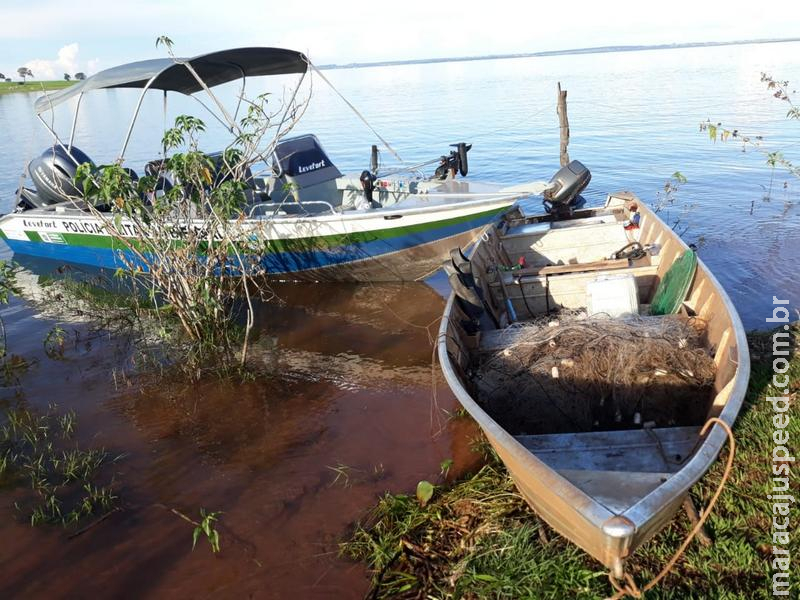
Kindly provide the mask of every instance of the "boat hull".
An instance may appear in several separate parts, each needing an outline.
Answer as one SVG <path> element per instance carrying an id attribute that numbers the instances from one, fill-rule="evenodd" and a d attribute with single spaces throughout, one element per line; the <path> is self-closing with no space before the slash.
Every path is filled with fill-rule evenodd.
<path id="1" fill-rule="evenodd" d="M 495 220 L 513 203 L 513 198 L 499 200 L 470 202 L 427 210 L 377 210 L 367 214 L 335 215 L 289 219 L 250 219 L 242 224 L 242 237 L 249 240 L 257 239 L 265 244 L 261 263 L 271 279 L 314 281 L 412 281 L 424 278 L 437 269 L 454 245 L 467 246 L 485 225 Z M 132 257 L 121 244 L 106 233 L 102 222 L 90 215 L 53 216 L 22 214 L 7 215 L 0 223 L 0 235 L 15 253 L 101 268 L 115 269 L 123 267 Z"/>
<path id="2" fill-rule="evenodd" d="M 446 380 L 460 402 L 476 421 L 508 470 L 522 495 L 535 512 L 556 530 L 606 566 L 618 578 L 622 578 L 626 558 L 667 524 L 677 512 L 692 486 L 700 479 L 716 458 L 727 437 L 720 426 L 714 426 L 704 438 L 698 439 L 696 449 L 686 463 L 624 509 L 615 509 L 608 503 L 589 494 L 566 475 L 546 463 L 544 456 L 538 456 L 496 422 L 476 400 L 475 389 L 465 375 L 477 342 L 458 325 L 467 319 L 451 295 L 446 305 L 438 340 L 438 354 Z M 717 374 L 708 416 L 720 418 L 732 426 L 742 404 L 749 376 L 749 357 L 744 329 L 731 301 L 717 280 L 702 262 L 698 261 L 697 271 L 685 302 L 690 311 L 707 322 L 708 347 L 713 348 Z M 638 202 L 642 229 L 637 232 L 642 242 L 657 244 L 661 255 L 655 278 L 662 278 L 671 264 L 687 249 L 685 243 L 648 208 L 633 195 L 625 193 L 609 197 L 609 208 L 619 208 Z M 482 240 L 473 250 L 472 256 L 481 253 Z M 594 210 L 586 210 L 586 216 L 594 216 Z M 603 477 L 603 472 L 597 472 L 596 478 Z M 637 475 L 631 472 L 630 481 Z"/>

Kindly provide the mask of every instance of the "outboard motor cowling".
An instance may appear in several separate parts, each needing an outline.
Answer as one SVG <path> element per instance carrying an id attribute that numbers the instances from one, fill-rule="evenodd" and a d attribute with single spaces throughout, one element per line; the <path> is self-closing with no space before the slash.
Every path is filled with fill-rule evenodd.
<path id="1" fill-rule="evenodd" d="M 591 173 L 581 162 L 574 160 L 557 171 L 550 181 L 551 184 L 555 184 L 553 188 L 547 190 L 544 194 L 544 206 L 548 213 L 555 212 L 559 213 L 569 208 L 575 204 L 579 195 L 587 186 L 591 179 Z"/>
<path id="2" fill-rule="evenodd" d="M 76 147 L 72 147 L 69 153 L 59 145 L 55 145 L 30 162 L 28 166 L 28 172 L 36 190 L 35 195 L 26 194 L 26 200 L 36 205 L 36 207 L 47 206 L 65 201 L 71 198 L 82 197 L 82 191 L 74 185 L 73 179 L 77 171 L 78 165 L 92 162 L 88 156 Z"/>

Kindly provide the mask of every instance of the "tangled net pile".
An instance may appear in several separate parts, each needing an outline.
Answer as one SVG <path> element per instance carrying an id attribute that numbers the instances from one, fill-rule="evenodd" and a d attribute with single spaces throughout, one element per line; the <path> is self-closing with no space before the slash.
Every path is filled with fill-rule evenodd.
<path id="1" fill-rule="evenodd" d="M 658 426 L 702 424 L 706 415 L 715 376 L 715 364 L 704 344 L 705 322 L 678 316 L 610 318 L 588 318 L 580 312 L 562 312 L 557 315 L 516 324 L 494 334 L 478 355 L 472 378 L 484 408 L 506 429 L 517 434 L 552 433 L 633 428 L 645 425 Z"/>

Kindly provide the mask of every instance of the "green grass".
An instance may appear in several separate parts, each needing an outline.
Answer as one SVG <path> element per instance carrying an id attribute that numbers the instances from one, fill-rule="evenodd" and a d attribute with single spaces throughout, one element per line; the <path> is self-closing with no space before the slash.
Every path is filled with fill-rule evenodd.
<path id="1" fill-rule="evenodd" d="M 48 81 L 42 81 L 30 80 L 23 84 L 17 81 L 7 82 L 0 82 L 0 95 L 5 94 L 21 92 L 36 93 L 40 93 L 44 91 L 49 91 L 62 89 L 70 86 L 77 82 L 75 80 L 69 81 L 60 80 Z"/>
<path id="2" fill-rule="evenodd" d="M 494 457 L 479 472 L 447 488 L 437 488 L 432 501 L 422 509 L 413 495 L 385 495 L 365 523 L 357 525 L 350 539 L 342 544 L 342 553 L 366 563 L 372 572 L 372 598 L 602 598 L 612 595 L 606 569 L 542 523 L 521 499 L 503 465 Z M 694 541 L 669 575 L 656 588 L 645 595 L 646 599 L 721 598 L 771 598 L 767 582 L 771 547 L 771 506 L 766 497 L 771 490 L 772 406 L 764 398 L 780 394 L 770 385 L 772 340 L 766 332 L 750 336 L 753 367 L 747 398 L 733 430 L 737 439 L 737 456 L 729 481 L 705 526 L 715 543 L 707 548 Z M 682 510 L 664 530 L 637 551 L 627 567 L 640 587 L 649 582 L 669 560 L 689 531 L 690 524 Z M 723 449 L 721 457 L 691 492 L 697 507 L 705 507 L 719 482 L 727 449 Z M 798 572 L 800 510 L 795 502 L 789 517 L 794 533 L 791 544 L 792 573 Z M 795 403 L 791 408 L 790 445 L 794 449 L 800 436 L 800 414 Z M 795 354 L 789 372 L 793 400 L 800 386 L 800 355 Z M 791 489 L 797 490 L 799 467 L 793 467 Z M 790 597 L 799 597 L 795 579 Z"/>

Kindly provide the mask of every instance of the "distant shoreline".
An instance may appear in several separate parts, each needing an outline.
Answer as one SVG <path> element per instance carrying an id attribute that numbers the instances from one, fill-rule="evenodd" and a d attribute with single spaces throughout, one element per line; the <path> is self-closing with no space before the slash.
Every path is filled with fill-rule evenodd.
<path id="1" fill-rule="evenodd" d="M 59 80 L 52 81 L 30 81 L 23 84 L 17 81 L 7 82 L 0 82 L 0 95 L 14 93 L 27 93 L 49 91 L 63 89 L 78 82 L 74 80 L 69 81 Z"/>
<path id="2" fill-rule="evenodd" d="M 350 63 L 317 65 L 316 68 L 321 70 L 350 69 L 460 62 L 465 62 L 573 55 L 647 51 L 652 50 L 666 50 L 764 44 L 800 42 L 800 37 L 793 37 L 711 42 L 694 42 L 667 44 L 645 45 L 608 46 L 506 54 L 496 54 L 472 56 L 432 58 Z M 62 80 L 32 81 L 22 84 L 18 81 L 6 82 L 0 81 L 0 95 L 12 93 L 26 93 L 59 90 L 75 84 L 77 80 L 66 81 Z"/>
<path id="3" fill-rule="evenodd" d="M 724 42 L 693 42 L 670 44 L 622 46 L 608 46 L 523 53 L 483 55 L 479 56 L 437 58 L 353 63 L 320 65 L 317 69 L 344 69 L 410 65 L 455 62 L 464 62 L 553 56 L 623 52 L 634 52 L 652 50 L 663 50 L 743 45 L 794 42 L 800 41 L 800 37 L 728 41 Z"/>

